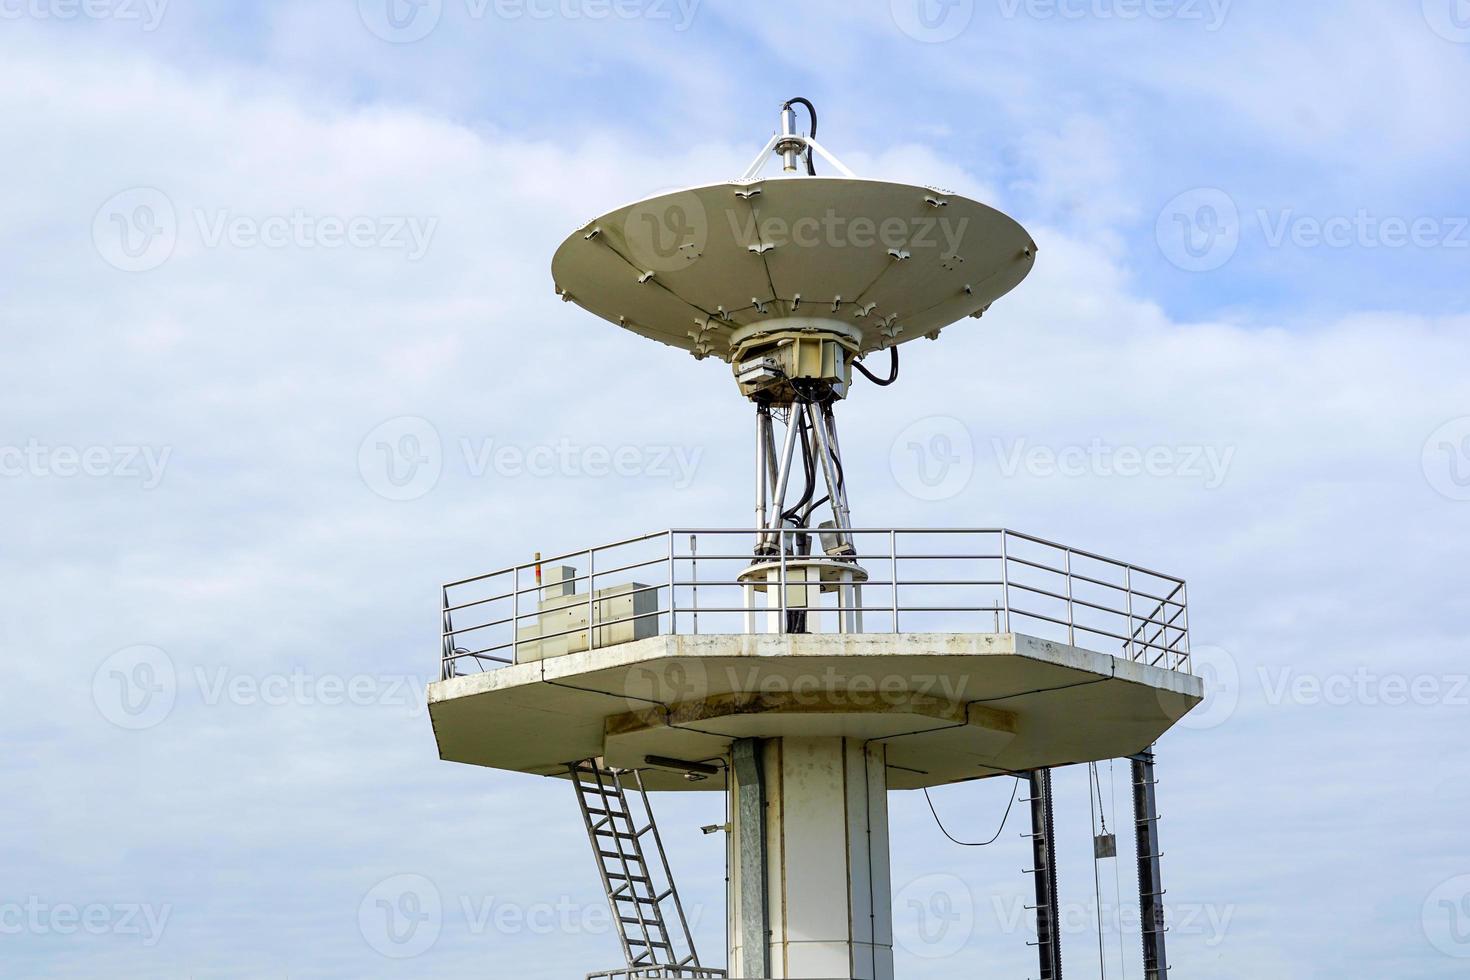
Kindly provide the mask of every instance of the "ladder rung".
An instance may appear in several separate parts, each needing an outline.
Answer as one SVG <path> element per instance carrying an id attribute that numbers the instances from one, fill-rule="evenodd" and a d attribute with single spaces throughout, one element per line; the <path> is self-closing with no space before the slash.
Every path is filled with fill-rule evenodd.
<path id="1" fill-rule="evenodd" d="M 589 807 L 587 812 L 598 815 L 615 817 L 628 817 L 627 813 L 623 811 L 611 811 L 593 807 Z"/>

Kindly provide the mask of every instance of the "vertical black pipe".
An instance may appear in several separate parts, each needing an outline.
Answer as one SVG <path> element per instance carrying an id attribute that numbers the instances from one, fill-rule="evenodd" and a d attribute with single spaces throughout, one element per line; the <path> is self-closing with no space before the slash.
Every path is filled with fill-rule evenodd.
<path id="1" fill-rule="evenodd" d="M 1151 748 L 1131 759 L 1144 971 L 1145 980 L 1167 980 L 1168 966 L 1165 939 L 1165 920 L 1158 831 L 1158 815 L 1156 803 L 1154 755 Z"/>
<path id="2" fill-rule="evenodd" d="M 1062 975 L 1055 850 L 1053 798 L 1050 769 L 1038 769 L 1029 774 L 1036 915 L 1037 945 L 1040 972 L 1038 980 L 1061 980 Z"/>

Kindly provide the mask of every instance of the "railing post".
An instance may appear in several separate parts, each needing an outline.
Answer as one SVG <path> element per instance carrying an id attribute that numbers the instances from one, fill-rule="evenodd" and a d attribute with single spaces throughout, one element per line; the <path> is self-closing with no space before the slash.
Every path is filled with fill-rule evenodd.
<path id="1" fill-rule="evenodd" d="M 588 548 L 588 588 L 589 592 L 588 605 L 588 652 L 592 651 L 595 647 L 595 557 L 596 547 Z"/>
<path id="2" fill-rule="evenodd" d="M 1073 591 L 1071 568 L 1071 549 L 1067 548 L 1064 552 L 1064 562 L 1067 602 L 1068 640 L 1069 645 L 1075 646 L 1075 633 Z"/>
<path id="3" fill-rule="evenodd" d="M 512 629 L 511 658 L 513 663 L 518 662 L 519 602 L 520 586 L 519 573 L 522 566 L 516 565 L 512 570 L 512 612 L 511 623 Z"/>
<path id="4" fill-rule="evenodd" d="M 448 608 L 449 604 L 447 587 L 441 587 L 442 602 L 441 627 L 443 635 L 441 639 L 441 680 L 446 680 L 450 677 L 457 661 L 453 656 L 454 646 L 454 640 L 451 615 Z"/>
<path id="5" fill-rule="evenodd" d="M 1009 599 L 1008 570 L 1007 530 L 1001 529 L 999 533 L 1000 537 L 1002 602 L 1004 617 L 1004 633 L 1011 634 L 1011 620 Z"/>
<path id="6" fill-rule="evenodd" d="M 696 535 L 691 533 L 689 537 L 689 544 L 691 555 L 691 596 L 692 618 L 692 633 L 698 635 L 698 580 L 697 557 L 697 540 Z"/>
<path id="7" fill-rule="evenodd" d="M 1126 642 L 1125 653 L 1131 661 L 1137 659 L 1134 653 L 1133 644 L 1135 633 L 1133 625 L 1132 593 L 1131 588 L 1131 566 L 1125 564 L 1125 591 L 1127 618 L 1127 634 L 1129 638 Z"/>
<path id="8" fill-rule="evenodd" d="M 779 559 L 780 561 L 778 574 L 779 580 L 779 633 L 784 634 L 788 631 L 786 544 L 788 529 L 783 524 L 777 539 Z"/>
<path id="9" fill-rule="evenodd" d="M 900 603 L 899 599 L 898 560 L 896 542 L 896 529 L 889 529 L 891 572 L 892 604 L 892 632 L 896 634 L 899 632 L 899 621 Z"/>
<path id="10" fill-rule="evenodd" d="M 1189 666 L 1189 673 L 1193 674 L 1192 665 L 1192 659 L 1190 655 L 1187 598 L 1187 583 L 1180 581 L 1182 607 L 1181 611 L 1183 622 L 1181 641 L 1183 649 L 1182 656 L 1177 650 L 1175 663 L 1176 669 L 1182 664 Z"/>
<path id="11" fill-rule="evenodd" d="M 677 635 L 677 614 L 675 560 L 674 531 L 670 529 L 667 536 L 668 575 L 671 635 Z"/>

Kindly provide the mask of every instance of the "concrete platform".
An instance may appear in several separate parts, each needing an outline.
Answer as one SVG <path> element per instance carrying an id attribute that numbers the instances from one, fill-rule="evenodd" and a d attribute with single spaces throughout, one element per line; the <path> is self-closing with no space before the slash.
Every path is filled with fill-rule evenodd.
<path id="1" fill-rule="evenodd" d="M 564 775 L 566 762 L 600 756 L 613 766 L 642 769 L 650 790 L 724 790 L 723 774 L 691 782 L 682 773 L 647 767 L 648 755 L 720 764 L 736 737 L 837 736 L 881 741 L 887 751 L 890 789 L 918 788 L 1039 768 L 1126 756 L 1145 749 L 1204 697 L 1198 677 L 1020 634 L 934 634 L 918 634 L 662 636 L 436 682 L 428 687 L 429 710 L 442 759 L 541 775 Z"/>

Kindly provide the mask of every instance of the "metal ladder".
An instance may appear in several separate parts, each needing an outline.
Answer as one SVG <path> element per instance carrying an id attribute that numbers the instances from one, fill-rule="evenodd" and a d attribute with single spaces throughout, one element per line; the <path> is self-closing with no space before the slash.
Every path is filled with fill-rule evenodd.
<path id="1" fill-rule="evenodd" d="M 591 978 L 721 978 L 726 974 L 721 970 L 701 967 L 640 773 L 606 769 L 597 758 L 568 765 L 598 868 L 623 947 L 627 968 L 587 975 Z M 631 775 L 634 793 L 627 792 L 622 779 Z M 670 932 L 666 909 L 677 926 L 678 932 Z M 647 858 L 650 849 L 657 860 L 652 865 Z M 630 805 L 636 798 L 639 812 Z"/>

